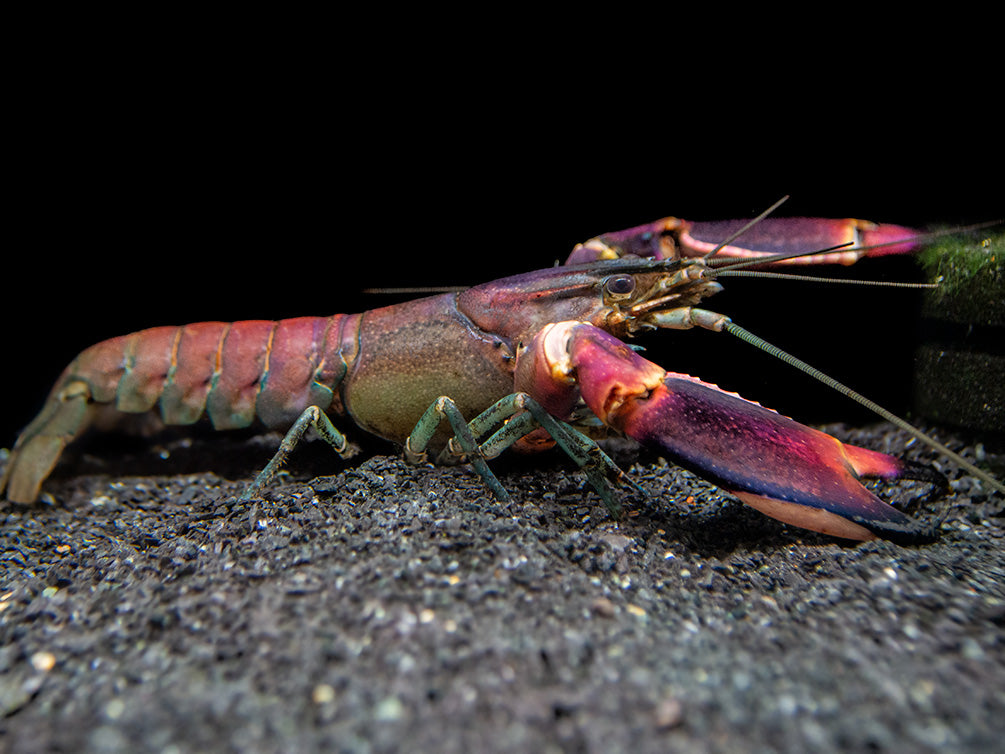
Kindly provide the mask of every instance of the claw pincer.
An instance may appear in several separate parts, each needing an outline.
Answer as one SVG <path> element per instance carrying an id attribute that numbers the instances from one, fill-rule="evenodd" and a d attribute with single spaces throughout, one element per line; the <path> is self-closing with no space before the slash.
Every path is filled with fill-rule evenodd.
<path id="1" fill-rule="evenodd" d="M 936 535 L 868 490 L 859 481 L 859 477 L 918 478 L 917 469 L 892 456 L 846 444 L 766 408 L 690 376 L 666 372 L 602 330 L 582 322 L 562 322 L 544 327 L 521 356 L 517 371 L 517 385 L 554 410 L 572 406 L 579 396 L 602 421 L 736 495 L 740 500 L 767 515 L 801 527 L 849 539 L 864 540 L 881 537 L 902 543 L 930 542 Z"/>
<path id="2" fill-rule="evenodd" d="M 753 259 L 846 245 L 843 250 L 783 261 L 796 264 L 852 264 L 863 257 L 910 253 L 919 247 L 911 240 L 918 234 L 913 229 L 893 224 L 882 224 L 853 218 L 833 219 L 798 217 L 765 219 L 744 232 L 739 242 L 720 246 L 720 241 L 730 236 L 744 225 L 742 220 L 709 221 L 686 221 L 672 216 L 636 227 L 604 234 L 578 245 L 567 260 L 569 264 L 623 257 L 629 255 L 659 259 L 693 258 L 703 256 L 715 251 L 720 258 Z"/>

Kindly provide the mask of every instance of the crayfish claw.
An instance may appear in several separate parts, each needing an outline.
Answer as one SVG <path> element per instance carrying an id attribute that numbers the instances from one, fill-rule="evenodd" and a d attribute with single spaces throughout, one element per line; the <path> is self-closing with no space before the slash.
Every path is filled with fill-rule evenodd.
<path id="1" fill-rule="evenodd" d="M 849 512 L 838 513 L 824 508 L 801 504 L 751 493 L 732 490 L 732 494 L 745 504 L 770 517 L 790 525 L 848 540 L 865 541 L 880 538 L 902 545 L 924 544 L 937 540 L 939 536 L 938 526 L 926 527 L 915 520 L 905 516 L 895 517 L 875 517 Z"/>
<path id="2" fill-rule="evenodd" d="M 904 479 L 925 482 L 931 485 L 929 490 L 914 497 L 903 506 L 906 510 L 916 510 L 922 506 L 940 499 L 949 493 L 950 489 L 948 479 L 940 472 L 926 465 L 905 461 L 903 470 L 900 476 Z"/>
<path id="3" fill-rule="evenodd" d="M 669 373 L 638 355 L 609 334 L 585 322 L 562 322 L 541 331 L 527 352 L 548 368 L 525 369 L 526 374 L 558 376 L 533 382 L 534 389 L 549 399 L 573 388 L 602 421 L 733 494 L 748 505 L 785 523 L 847 539 L 867 540 L 880 537 L 904 544 L 931 541 L 938 534 L 869 491 L 859 480 L 863 477 L 914 478 L 939 483 L 938 473 L 879 452 L 844 444 L 832 436 L 801 424 L 753 402 L 687 375 Z"/>

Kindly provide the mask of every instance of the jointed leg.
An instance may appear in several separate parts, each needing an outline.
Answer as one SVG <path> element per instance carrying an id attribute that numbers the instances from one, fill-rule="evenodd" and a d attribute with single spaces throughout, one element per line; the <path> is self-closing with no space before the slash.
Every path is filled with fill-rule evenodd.
<path id="1" fill-rule="evenodd" d="M 243 502 L 258 496 L 262 488 L 269 483 L 286 461 L 289 455 L 301 440 L 307 429 L 311 428 L 343 458 L 349 458 L 354 451 L 345 438 L 333 425 L 327 415 L 316 406 L 310 406 L 302 413 L 284 437 L 275 455 L 249 486 L 244 490 L 239 499 Z"/>
<path id="2" fill-rule="evenodd" d="M 461 453 L 475 468 L 499 500 L 507 503 L 510 498 L 496 477 L 488 467 L 468 424 L 452 399 L 446 396 L 441 396 L 427 409 L 406 441 L 405 452 L 407 460 L 412 463 L 423 463 L 427 461 L 426 448 L 444 418 L 448 421 L 460 446 Z"/>
<path id="3" fill-rule="evenodd" d="M 500 400 L 469 423 L 465 423 L 450 398 L 442 397 L 427 410 L 406 443 L 406 456 L 412 462 L 425 462 L 428 443 L 444 418 L 448 419 L 455 434 L 441 455 L 465 460 L 473 464 L 499 499 L 505 501 L 510 498 L 484 461 L 497 456 L 516 442 L 539 428 L 543 428 L 582 470 L 613 516 L 620 515 L 620 506 L 608 480 L 631 481 L 594 441 L 563 422 L 557 420 L 525 393 L 516 393 Z M 493 431 L 502 422 L 501 427 L 480 444 L 477 440 Z"/>

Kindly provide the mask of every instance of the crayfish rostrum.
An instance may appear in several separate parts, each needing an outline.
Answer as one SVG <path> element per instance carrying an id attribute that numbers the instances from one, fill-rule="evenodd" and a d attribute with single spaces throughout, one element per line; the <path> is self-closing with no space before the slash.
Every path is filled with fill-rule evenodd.
<path id="1" fill-rule="evenodd" d="M 270 321 L 211 322 L 149 329 L 98 343 L 82 352 L 63 372 L 42 409 L 17 440 L 0 485 L 12 502 L 31 503 L 67 445 L 101 416 L 149 413 L 165 425 L 188 425 L 207 418 L 217 430 L 260 425 L 288 431 L 278 453 L 244 494 L 258 495 L 309 427 L 345 456 L 350 445 L 335 424 L 349 419 L 366 431 L 402 444 L 410 461 L 423 461 L 431 450 L 447 460 L 471 462 L 500 499 L 507 494 L 485 462 L 513 444 L 557 443 L 577 462 L 612 511 L 618 508 L 611 482 L 626 478 L 590 437 L 597 424 L 626 435 L 712 481 L 760 511 L 794 525 L 850 539 L 885 538 L 904 543 L 930 541 L 937 533 L 879 498 L 858 482 L 861 477 L 910 478 L 939 482 L 939 473 L 878 452 L 853 446 L 691 376 L 669 372 L 639 355 L 625 341 L 649 330 L 692 328 L 731 329 L 729 318 L 698 306 L 719 289 L 717 261 L 742 259 L 767 265 L 815 262 L 850 263 L 865 255 L 910 252 L 916 233 L 906 228 L 851 220 L 763 219 L 732 244 L 733 225 L 667 219 L 596 238 L 576 247 L 567 264 L 360 313 Z M 826 253 L 801 258 L 794 255 L 826 247 Z"/>

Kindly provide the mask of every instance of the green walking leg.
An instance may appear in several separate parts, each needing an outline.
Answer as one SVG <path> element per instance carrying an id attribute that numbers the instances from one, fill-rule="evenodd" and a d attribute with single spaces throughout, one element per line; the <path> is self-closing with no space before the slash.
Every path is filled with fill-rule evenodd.
<path id="1" fill-rule="evenodd" d="M 271 481 L 286 461 L 289 455 L 301 440 L 307 429 L 311 428 L 343 458 L 351 457 L 355 450 L 334 426 L 326 414 L 316 406 L 310 406 L 302 413 L 284 437 L 275 455 L 249 486 L 244 490 L 239 499 L 243 502 L 257 497 L 264 486 Z"/>

